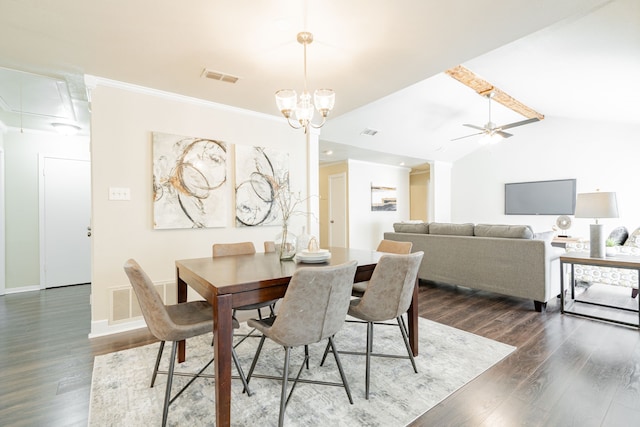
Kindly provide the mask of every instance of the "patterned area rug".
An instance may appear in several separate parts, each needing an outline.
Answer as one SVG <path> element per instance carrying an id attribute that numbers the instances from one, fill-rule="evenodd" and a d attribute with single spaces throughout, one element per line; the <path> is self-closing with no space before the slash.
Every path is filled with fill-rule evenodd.
<path id="1" fill-rule="evenodd" d="M 372 358 L 370 400 L 364 398 L 365 369 L 364 356 L 342 354 L 341 359 L 355 403 L 350 406 L 344 388 L 301 383 L 297 385 L 286 411 L 285 424 L 291 426 L 405 426 L 419 416 L 511 353 L 514 347 L 420 318 L 420 354 L 416 361 L 419 373 L 415 374 L 408 359 Z M 93 370 L 89 422 L 89 426 L 143 426 L 160 425 L 166 375 L 159 375 L 154 388 L 148 387 L 159 344 L 146 346 L 96 357 Z M 232 382 L 232 426 L 277 425 L 281 381 L 253 378 L 250 385 L 254 394 L 250 397 L 243 393 L 240 379 Z M 169 408 L 169 426 L 215 426 L 214 407 L 214 379 L 199 378 Z M 326 344 L 310 345 L 310 369 L 303 371 L 301 378 L 340 382 L 340 378 L 334 359 L 330 355 L 323 367 L 318 366 Z M 187 341 L 187 361 L 177 368 L 182 372 L 195 372 L 212 357 L 211 334 Z M 407 354 L 398 327 L 378 325 L 374 328 L 374 352 Z M 348 323 L 335 337 L 336 346 L 342 351 L 364 351 L 366 339 L 366 324 Z M 281 375 L 284 358 L 284 349 L 267 339 L 256 369 L 256 374 Z M 250 338 L 236 348 L 246 374 L 260 339 Z M 290 368 L 294 377 L 303 358 L 303 348 L 293 350 Z M 189 378 L 175 376 L 173 390 L 177 391 Z M 166 370 L 171 347 L 167 344 L 161 368 Z M 248 331 L 246 324 L 242 324 L 241 331 Z M 204 372 L 212 373 L 212 366 Z"/>

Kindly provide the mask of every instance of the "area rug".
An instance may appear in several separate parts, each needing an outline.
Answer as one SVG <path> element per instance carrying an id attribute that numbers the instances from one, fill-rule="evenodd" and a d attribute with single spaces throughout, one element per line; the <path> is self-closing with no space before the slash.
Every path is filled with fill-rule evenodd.
<path id="1" fill-rule="evenodd" d="M 405 426 L 448 396 L 514 351 L 514 347 L 424 319 L 419 318 L 420 354 L 416 359 L 419 374 L 415 374 L 408 359 L 372 358 L 370 400 L 365 400 L 365 371 L 364 356 L 342 354 L 341 359 L 355 403 L 350 405 L 344 388 L 298 383 L 286 410 L 285 425 L 293 426 Z M 146 426 L 160 425 L 166 375 L 159 375 L 154 388 L 148 387 L 159 343 L 95 357 L 91 390 L 89 426 Z M 240 380 L 233 380 L 231 418 L 233 426 L 277 425 L 281 382 L 267 379 L 253 378 L 250 383 L 253 396 L 243 394 Z M 174 426 L 215 426 L 214 406 L 215 393 L 213 379 L 199 378 L 170 406 L 168 424 Z M 177 367 L 181 372 L 195 372 L 212 357 L 211 334 L 187 340 L 187 361 Z M 325 344 L 310 345 L 310 370 L 304 370 L 301 378 L 340 382 L 340 377 L 334 360 L 330 355 L 323 367 L 319 366 Z M 381 325 L 374 328 L 374 352 L 407 354 L 398 327 Z M 366 324 L 347 323 L 335 338 L 337 349 L 344 351 L 363 351 L 366 340 Z M 281 375 L 284 357 L 284 349 L 267 339 L 256 369 L 256 374 Z M 236 350 L 246 374 L 260 339 L 251 338 L 237 346 Z M 292 351 L 291 370 L 296 372 L 303 358 L 303 348 Z M 175 377 L 173 390 L 178 390 L 189 378 Z M 161 368 L 166 370 L 170 348 L 167 344 Z M 240 332 L 249 330 L 243 323 Z M 212 366 L 204 372 L 212 373 Z"/>

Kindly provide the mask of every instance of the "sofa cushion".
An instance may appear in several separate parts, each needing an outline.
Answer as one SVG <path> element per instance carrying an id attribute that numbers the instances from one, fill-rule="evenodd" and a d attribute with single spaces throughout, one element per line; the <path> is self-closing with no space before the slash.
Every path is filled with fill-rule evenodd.
<path id="1" fill-rule="evenodd" d="M 412 233 L 427 234 L 429 231 L 429 223 L 394 223 L 393 226 L 395 232 L 400 233 Z"/>
<path id="2" fill-rule="evenodd" d="M 470 236 L 474 236 L 474 224 L 470 223 L 459 224 L 447 223 L 436 223 L 434 222 L 429 224 L 429 234 L 440 235 L 447 235 Z"/>
<path id="3" fill-rule="evenodd" d="M 623 226 L 620 226 L 611 231 L 609 235 L 607 240 L 613 240 L 614 244 L 614 246 L 619 246 L 624 244 L 627 239 L 629 235 L 627 228 Z"/>
<path id="4" fill-rule="evenodd" d="M 515 238 L 532 239 L 534 234 L 530 226 L 524 225 L 507 225 L 485 224 L 477 224 L 474 229 L 474 234 L 479 237 Z"/>
<path id="5" fill-rule="evenodd" d="M 629 235 L 624 244 L 624 246 L 640 248 L 640 227 L 638 227 Z"/>

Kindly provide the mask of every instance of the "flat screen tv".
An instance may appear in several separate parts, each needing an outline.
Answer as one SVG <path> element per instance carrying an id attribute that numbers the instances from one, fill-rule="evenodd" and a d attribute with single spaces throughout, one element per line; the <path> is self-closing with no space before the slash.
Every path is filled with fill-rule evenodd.
<path id="1" fill-rule="evenodd" d="M 575 211 L 576 197 L 576 179 L 564 179 L 560 180 L 555 180 L 528 182 L 505 183 L 505 215 L 573 215 Z"/>

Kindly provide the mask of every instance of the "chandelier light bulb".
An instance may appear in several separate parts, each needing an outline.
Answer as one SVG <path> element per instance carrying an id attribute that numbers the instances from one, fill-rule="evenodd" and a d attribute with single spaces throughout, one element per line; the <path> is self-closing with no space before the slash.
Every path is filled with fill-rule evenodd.
<path id="1" fill-rule="evenodd" d="M 278 108 L 281 112 L 287 119 L 291 117 L 292 110 L 295 110 L 297 101 L 297 95 L 295 90 L 285 89 L 277 91 L 275 95 L 276 99 L 276 103 Z"/>

